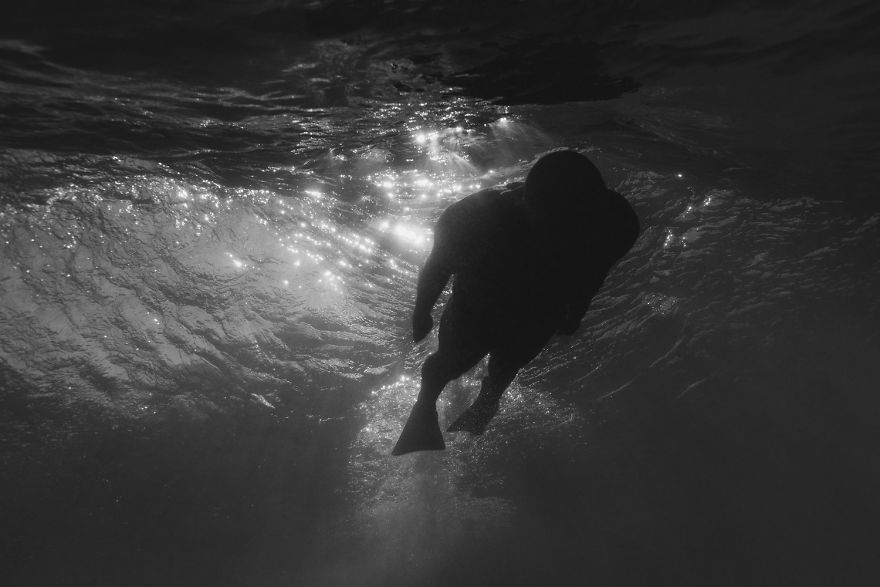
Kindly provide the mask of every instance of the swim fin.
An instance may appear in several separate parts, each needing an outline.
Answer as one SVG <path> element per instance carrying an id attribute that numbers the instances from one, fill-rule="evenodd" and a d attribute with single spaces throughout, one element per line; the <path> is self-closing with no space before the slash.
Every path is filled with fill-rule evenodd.
<path id="1" fill-rule="evenodd" d="M 447 431 L 451 432 L 458 431 L 464 431 L 476 435 L 480 435 L 484 433 L 489 423 L 498 411 L 499 407 L 499 400 L 488 400 L 482 399 L 482 396 L 478 396 L 476 400 L 448 427 Z"/>
<path id="2" fill-rule="evenodd" d="M 438 414 L 435 406 L 430 406 L 421 405 L 417 402 L 412 411 L 391 454 L 397 456 L 417 451 L 434 450 L 442 450 L 446 449 L 438 421 Z"/>

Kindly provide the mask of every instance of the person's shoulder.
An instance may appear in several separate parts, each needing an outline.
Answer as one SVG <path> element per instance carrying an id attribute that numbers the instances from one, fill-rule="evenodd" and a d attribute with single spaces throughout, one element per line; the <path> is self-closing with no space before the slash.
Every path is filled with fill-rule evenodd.
<path id="1" fill-rule="evenodd" d="M 498 188 L 501 192 L 506 193 L 512 196 L 521 197 L 524 192 L 525 182 L 510 182 L 512 183 L 505 184 Z"/>
<path id="2" fill-rule="evenodd" d="M 485 214 L 493 214 L 499 207 L 503 206 L 506 199 L 504 188 L 493 187 L 481 190 L 477 192 L 470 194 L 448 206 L 441 215 L 441 221 L 447 222 L 462 218 L 473 220 Z"/>
<path id="3" fill-rule="evenodd" d="M 504 185 L 484 189 L 473 193 L 458 201 L 456 205 L 479 207 L 490 207 L 502 205 L 517 197 L 516 186 Z"/>
<path id="4" fill-rule="evenodd" d="M 524 204 L 525 199 L 524 195 L 525 191 L 523 182 L 516 182 L 514 183 L 506 184 L 498 188 L 498 193 L 497 197 L 499 201 L 502 201 L 504 205 L 511 206 L 519 206 Z"/>
<path id="5" fill-rule="evenodd" d="M 634 209 L 628 200 L 621 194 L 611 189 L 607 189 L 605 195 L 605 211 L 607 218 L 609 227 L 616 233 L 616 239 L 621 241 L 625 250 L 628 250 L 639 236 L 641 229 L 638 217 Z"/>
<path id="6" fill-rule="evenodd" d="M 609 188 L 604 193 L 606 205 L 611 211 L 619 212 L 632 209 L 632 208 L 627 199 L 623 195 Z"/>
<path id="7" fill-rule="evenodd" d="M 627 221 L 638 220 L 634 209 L 628 200 L 621 194 L 611 189 L 607 189 L 605 193 L 605 201 L 604 206 L 607 214 L 622 221 Z"/>

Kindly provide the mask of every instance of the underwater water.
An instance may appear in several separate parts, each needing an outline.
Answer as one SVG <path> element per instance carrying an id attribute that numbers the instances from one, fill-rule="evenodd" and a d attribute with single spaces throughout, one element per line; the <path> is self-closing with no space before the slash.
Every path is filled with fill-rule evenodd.
<path id="1" fill-rule="evenodd" d="M 874 49 L 880 11 L 868 4 L 749 7 L 734 4 L 690 14 L 681 2 L 666 14 L 639 3 L 595 3 L 602 73 L 589 84 L 535 88 L 547 59 L 578 56 L 582 45 L 519 45 L 584 11 L 565 1 L 559 14 L 514 26 L 493 2 L 471 22 L 476 34 L 507 39 L 521 65 L 495 86 L 443 67 L 472 60 L 479 41 L 448 24 L 469 13 L 464 3 L 442 2 L 436 29 L 428 27 L 427 3 L 415 3 L 420 27 L 408 28 L 402 5 L 312 3 L 312 35 L 283 36 L 301 10 L 231 2 L 179 12 L 93 12 L 62 26 L 77 11 L 56 13 L 40 28 L 0 27 L 0 510 L 3 584 L 11 585 L 638 585 L 876 585 L 880 478 L 880 207 L 875 184 L 880 165 L 880 61 Z M 436 345 L 436 334 L 413 346 L 409 328 L 417 271 L 431 248 L 432 224 L 447 205 L 479 188 L 521 180 L 539 155 L 557 147 L 577 148 L 597 164 L 610 187 L 627 196 L 642 221 L 643 235 L 608 278 L 576 335 L 555 339 L 515 380 L 485 436 L 446 434 L 446 452 L 389 456 L 417 392 L 419 366 Z M 439 403 L 441 425 L 456 417 L 477 393 L 483 365 L 448 386 Z M 581 76 L 576 58 L 545 70 Z M 156 30 L 175 31 L 150 42 Z"/>

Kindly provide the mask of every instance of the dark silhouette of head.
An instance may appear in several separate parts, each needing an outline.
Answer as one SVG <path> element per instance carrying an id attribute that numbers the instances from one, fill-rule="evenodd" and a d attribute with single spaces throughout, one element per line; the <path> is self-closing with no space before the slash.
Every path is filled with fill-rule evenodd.
<path id="1" fill-rule="evenodd" d="M 553 151 L 539 159 L 528 173 L 525 185 L 525 196 L 528 206 L 535 212 L 548 219 L 563 222 L 571 215 L 578 217 L 589 214 L 597 203 L 598 197 L 607 189 L 599 171 L 588 158 L 572 150 Z"/>

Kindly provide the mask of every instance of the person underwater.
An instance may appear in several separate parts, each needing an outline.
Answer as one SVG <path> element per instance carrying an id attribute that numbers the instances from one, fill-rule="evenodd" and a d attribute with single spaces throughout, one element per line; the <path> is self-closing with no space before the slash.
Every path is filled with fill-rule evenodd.
<path id="1" fill-rule="evenodd" d="M 590 304 L 611 268 L 629 251 L 640 234 L 639 220 L 624 196 L 607 188 L 598 169 L 588 158 L 573 150 L 559 150 L 542 156 L 531 168 L 524 183 L 479 191 L 450 205 L 436 222 L 433 248 L 420 273 L 412 321 L 414 342 L 423 340 L 433 327 L 432 308 L 453 275 L 452 292 L 440 318 L 437 350 L 422 364 L 420 393 L 391 455 L 401 455 L 416 451 L 446 449 L 435 404 L 446 384 L 464 374 L 488 354 L 488 369 L 476 400 L 447 429 L 481 435 L 499 408 L 499 400 L 520 369 L 530 362 L 555 334 L 570 335 L 577 331 Z"/>

